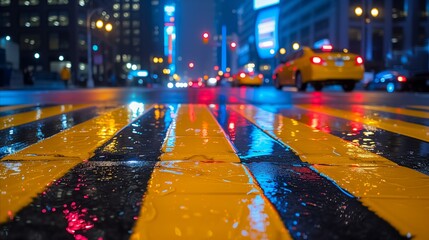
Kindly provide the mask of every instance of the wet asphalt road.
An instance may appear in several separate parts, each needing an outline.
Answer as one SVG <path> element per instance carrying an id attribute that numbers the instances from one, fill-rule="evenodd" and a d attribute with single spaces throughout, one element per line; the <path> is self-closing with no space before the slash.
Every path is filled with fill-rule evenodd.
<path id="1" fill-rule="evenodd" d="M 342 92 L 331 89 L 324 92 L 297 93 L 289 90 L 277 91 L 269 87 L 232 89 L 223 87 L 202 89 L 112 89 L 36 91 L 1 91 L 0 124 L 1 191 L 0 239 L 219 239 L 399 239 L 404 238 L 427 239 L 429 235 L 426 222 L 429 215 L 429 93 Z"/>

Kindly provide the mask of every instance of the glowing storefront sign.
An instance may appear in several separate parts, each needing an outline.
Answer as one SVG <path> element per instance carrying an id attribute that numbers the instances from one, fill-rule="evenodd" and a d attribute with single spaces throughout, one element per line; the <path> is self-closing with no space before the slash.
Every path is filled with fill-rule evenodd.
<path id="1" fill-rule="evenodd" d="M 281 1 L 279 0 L 254 0 L 254 10 L 256 10 L 266 7 L 274 5 L 279 3 Z"/>
<path id="2" fill-rule="evenodd" d="M 272 51 L 277 52 L 279 47 L 278 44 L 278 21 L 279 11 L 278 7 L 261 11 L 256 21 L 256 45 L 258 53 L 261 58 L 269 58 L 273 56 Z"/>

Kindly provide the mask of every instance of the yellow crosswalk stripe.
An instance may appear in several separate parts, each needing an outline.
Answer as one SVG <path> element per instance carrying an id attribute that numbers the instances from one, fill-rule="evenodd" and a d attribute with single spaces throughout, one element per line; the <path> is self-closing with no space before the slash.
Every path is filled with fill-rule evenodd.
<path id="1" fill-rule="evenodd" d="M 426 219 L 429 214 L 429 208 L 427 204 L 429 197 L 429 177 L 416 171 L 398 165 L 378 155 L 363 150 L 351 143 L 329 134 L 317 130 L 295 120 L 263 110 L 253 106 L 229 106 L 229 108 L 239 113 L 274 138 L 279 140 L 293 149 L 303 161 L 312 164 L 317 171 L 333 180 L 341 187 L 357 197 L 366 206 L 399 230 L 401 234 L 413 236 L 417 239 L 429 239 L 429 230 Z"/>
<path id="2" fill-rule="evenodd" d="M 429 142 L 429 127 L 397 120 L 392 119 L 371 117 L 367 116 L 363 116 L 358 113 L 335 109 L 327 107 L 310 105 L 295 105 L 298 107 L 309 111 L 316 112 L 333 116 L 353 121 L 358 122 L 371 126 L 389 131 L 414 138 L 424 141 Z"/>
<path id="3" fill-rule="evenodd" d="M 412 105 L 414 106 L 410 106 L 408 107 L 419 109 L 425 110 L 429 110 L 429 106 L 424 106 Z"/>
<path id="4" fill-rule="evenodd" d="M 168 136 L 162 148 L 161 160 L 215 160 L 235 162 L 240 162 L 240 160 L 235 153 L 235 151 L 230 143 L 226 138 L 225 134 L 209 110 L 205 105 L 182 105 L 179 109 L 176 121 L 174 121 L 172 126 L 169 130 Z"/>
<path id="5" fill-rule="evenodd" d="M 423 118 L 429 118 L 429 113 L 420 111 L 406 109 L 402 108 L 398 108 L 383 106 L 375 106 L 363 105 L 365 106 L 360 106 L 365 109 L 379 111 L 392 113 L 409 116 Z"/>
<path id="6" fill-rule="evenodd" d="M 82 104 L 77 105 L 63 105 L 38 109 L 34 111 L 22 113 L 17 114 L 3 117 L 0 118 L 0 130 L 24 124 L 43 119 L 57 115 L 90 107 L 92 105 Z"/>
<path id="7" fill-rule="evenodd" d="M 11 106 L 8 106 L 0 107 L 0 112 L 11 111 L 9 110 L 14 110 L 18 109 L 33 106 L 31 105 L 15 105 Z"/>
<path id="8" fill-rule="evenodd" d="M 150 106 L 141 106 L 124 106 L 108 112 L 107 113 L 71 128 L 22 150 L 14 154 L 4 157 L 0 163 L 0 170 L 1 176 L 9 176 L 6 178 L 0 178 L 0 186 L 1 190 L 0 199 L 0 223 L 4 222 L 15 215 L 21 208 L 27 205 L 52 182 L 61 177 L 74 166 L 88 159 L 93 155 L 95 150 L 111 138 L 124 127 L 152 107 Z"/>
<path id="9" fill-rule="evenodd" d="M 179 109 L 174 124 L 170 127 L 168 135 L 163 147 L 164 153 L 155 168 L 136 224 L 131 239 L 201 239 L 205 238 L 222 239 L 291 239 L 275 209 L 263 194 L 253 177 L 244 165 L 240 164 L 234 150 L 226 138 L 225 134 L 205 105 L 182 105 Z"/>
<path id="10" fill-rule="evenodd" d="M 63 161 L 0 161 L 0 175 L 5 177 L 0 177 L 0 223 L 4 223 L 8 220 L 13 218 L 20 209 L 28 205 L 37 194 L 41 193 L 55 181 L 67 173 L 72 168 L 79 163 L 79 161 L 73 160 L 65 160 Z"/>

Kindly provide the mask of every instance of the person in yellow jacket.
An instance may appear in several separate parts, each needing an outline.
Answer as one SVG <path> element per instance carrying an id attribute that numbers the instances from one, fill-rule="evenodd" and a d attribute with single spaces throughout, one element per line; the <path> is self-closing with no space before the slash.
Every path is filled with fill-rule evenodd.
<path id="1" fill-rule="evenodd" d="M 61 80 L 63 81 L 66 88 L 68 87 L 68 81 L 70 80 L 71 76 L 71 74 L 70 69 L 64 66 L 61 71 L 60 74 Z"/>

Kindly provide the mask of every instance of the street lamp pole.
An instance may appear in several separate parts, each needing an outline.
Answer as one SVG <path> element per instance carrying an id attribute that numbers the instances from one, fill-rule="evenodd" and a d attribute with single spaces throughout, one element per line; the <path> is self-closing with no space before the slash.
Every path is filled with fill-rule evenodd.
<path id="1" fill-rule="evenodd" d="M 97 8 L 90 11 L 88 11 L 86 22 L 87 26 L 87 62 L 88 60 L 87 68 L 88 66 L 87 72 L 88 76 L 87 77 L 87 87 L 89 88 L 93 88 L 94 86 L 94 82 L 92 70 L 93 70 L 92 61 L 92 53 L 91 46 L 92 48 L 91 27 L 91 19 L 94 14 L 102 10 L 102 8 Z"/>
<path id="2" fill-rule="evenodd" d="M 379 15 L 379 11 L 378 9 L 374 7 L 370 9 L 370 5 L 367 1 L 363 0 L 363 2 L 362 7 L 359 6 L 355 8 L 355 12 L 356 16 L 361 17 L 362 17 L 362 27 L 361 34 L 362 32 L 361 41 L 361 55 L 367 60 L 372 60 L 372 39 L 371 32 L 372 34 L 372 29 L 370 25 L 372 20 L 370 17 L 375 18 Z"/>

